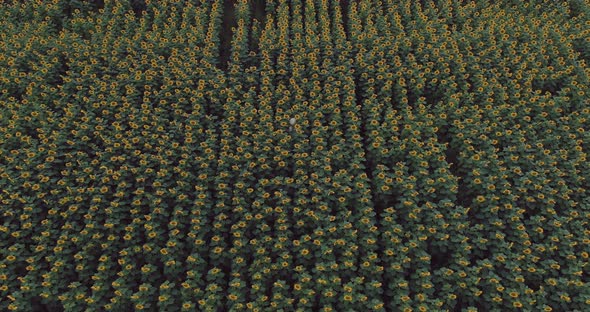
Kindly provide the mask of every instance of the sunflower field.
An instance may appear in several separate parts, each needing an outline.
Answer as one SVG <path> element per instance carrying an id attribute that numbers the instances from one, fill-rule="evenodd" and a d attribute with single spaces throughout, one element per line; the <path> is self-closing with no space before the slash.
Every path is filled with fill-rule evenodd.
<path id="1" fill-rule="evenodd" d="M 113 0 L 0 0 L 0 307 L 0 311 L 590 311 L 590 299 L 590 11 L 590 0 L 467 1 L 463 0 Z"/>

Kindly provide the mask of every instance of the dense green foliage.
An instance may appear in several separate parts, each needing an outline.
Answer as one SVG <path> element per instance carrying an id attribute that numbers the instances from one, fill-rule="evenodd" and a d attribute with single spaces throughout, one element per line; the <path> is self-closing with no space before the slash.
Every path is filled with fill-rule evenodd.
<path id="1" fill-rule="evenodd" d="M 590 4 L 589 0 L 555 1 L 274 0 L 122 1 L 0 1 L 0 304 L 0 310 L 39 311 L 154 311 L 478 311 L 590 311 L 590 164 L 587 159 L 590 146 L 590 89 Z"/>

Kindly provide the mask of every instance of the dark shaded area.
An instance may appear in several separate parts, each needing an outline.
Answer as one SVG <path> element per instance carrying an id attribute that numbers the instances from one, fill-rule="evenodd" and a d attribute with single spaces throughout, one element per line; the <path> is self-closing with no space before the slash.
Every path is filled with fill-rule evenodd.
<path id="1" fill-rule="evenodd" d="M 346 34 L 348 35 L 349 33 L 348 21 L 348 17 L 349 1 L 347 0 L 343 0 L 338 3 L 340 3 L 341 11 L 343 22 L 344 29 Z"/>
<path id="2" fill-rule="evenodd" d="M 461 312 L 465 311 L 465 309 L 472 307 L 476 308 L 478 312 L 479 311 L 489 311 L 489 306 L 482 302 L 483 300 L 476 301 L 470 300 L 466 298 L 463 296 L 457 296 L 457 301 L 453 309 L 454 312 Z"/>
<path id="3" fill-rule="evenodd" d="M 65 17 L 71 17 L 74 12 L 78 10 L 82 13 L 98 12 L 99 10 L 104 8 L 104 0 L 98 0 L 94 1 L 90 0 L 77 0 L 72 1 L 63 1 L 63 5 L 62 9 Z"/>
<path id="4" fill-rule="evenodd" d="M 587 38 L 577 38 L 573 40 L 572 39 L 573 48 L 576 52 L 580 53 L 580 58 L 586 61 L 587 63 L 590 62 L 590 41 L 587 40 Z"/>
<path id="5" fill-rule="evenodd" d="M 525 285 L 529 288 L 534 291 L 538 291 L 539 290 L 543 280 L 542 279 L 541 277 L 526 276 L 529 275 L 525 273 Z"/>
<path id="6" fill-rule="evenodd" d="M 219 68 L 223 70 L 227 70 L 229 61 L 231 54 L 231 46 L 233 34 L 232 28 L 237 27 L 237 22 L 235 14 L 235 0 L 224 0 L 223 3 L 222 26 L 219 35 L 219 40 L 220 44 L 219 51 Z"/>
<path id="7" fill-rule="evenodd" d="M 58 56 L 59 61 L 58 63 L 59 65 L 55 67 L 55 71 L 47 78 L 48 83 L 52 84 L 53 85 L 59 86 L 63 85 L 64 81 L 63 78 L 67 76 L 68 76 L 68 72 L 70 69 L 70 67 L 68 63 L 68 60 L 64 54 L 63 53 Z"/>
<path id="8" fill-rule="evenodd" d="M 562 89 L 564 84 L 563 82 L 556 79 L 547 79 L 543 80 L 538 78 L 534 78 L 532 82 L 532 87 L 533 91 L 540 90 L 542 94 L 544 94 L 548 92 L 553 96 L 557 95 Z"/>
<path id="9" fill-rule="evenodd" d="M 427 252 L 431 257 L 430 264 L 431 272 L 433 272 L 444 267 L 448 267 L 452 258 L 452 250 L 449 249 L 448 246 L 434 242 L 430 242 L 427 246 Z"/>
<path id="10" fill-rule="evenodd" d="M 463 297 L 464 296 L 458 296 L 456 300 L 456 303 L 453 309 L 453 312 L 462 312 L 463 309 L 467 307 L 467 306 Z"/>
<path id="11" fill-rule="evenodd" d="M 264 24 L 266 20 L 266 1 L 264 0 L 251 0 L 250 2 L 253 15 L 253 18 L 257 20 L 262 24 L 264 25 Z"/>
<path id="12" fill-rule="evenodd" d="M 261 29 L 264 29 L 266 22 L 267 9 L 267 5 L 265 0 L 250 0 L 250 8 L 252 15 L 252 20 L 253 26 L 248 33 L 248 46 L 250 50 L 259 53 L 259 40 Z M 256 62 L 252 63 L 253 60 L 248 56 L 246 63 L 247 63 L 246 67 L 259 65 Z M 268 10 L 275 10 L 269 7 Z M 254 25 L 255 24 L 259 25 L 256 28 Z"/>
<path id="13" fill-rule="evenodd" d="M 141 16 L 143 12 L 147 10 L 147 5 L 145 1 L 146 0 L 130 0 L 130 5 L 136 17 L 140 17 Z"/>
<path id="14" fill-rule="evenodd" d="M 384 217 L 384 210 L 390 207 L 395 207 L 399 205 L 399 194 L 383 194 L 377 190 L 373 189 L 371 193 L 373 198 L 374 209 L 376 214 L 376 225 L 379 229 L 383 229 L 386 227 L 383 223 Z M 388 264 L 384 252 L 387 248 L 386 243 L 387 238 L 383 236 L 383 232 L 378 237 L 377 243 L 378 247 L 376 253 L 378 254 L 379 264 L 384 267 L 388 267 Z M 383 302 L 389 302 L 393 301 L 393 293 L 387 290 L 382 293 L 383 298 Z M 389 274 L 383 274 L 382 281 L 384 285 L 389 285 L 392 283 Z"/>
<path id="15" fill-rule="evenodd" d="M 65 311 L 63 305 L 56 300 L 50 299 L 44 299 L 38 296 L 34 296 L 36 297 L 31 298 L 31 312 L 61 312 Z"/>
<path id="16" fill-rule="evenodd" d="M 461 176 L 459 169 L 459 161 L 458 157 L 459 155 L 459 151 L 451 145 L 451 141 L 452 135 L 450 132 L 450 125 L 443 125 L 436 134 L 438 143 L 447 147 L 444 152 L 445 156 L 445 160 L 449 165 L 449 170 L 453 175 L 457 176 Z"/>
<path id="17" fill-rule="evenodd" d="M 374 159 L 372 153 L 368 149 L 369 143 L 368 139 L 369 135 L 368 131 L 366 129 L 367 120 L 365 118 L 361 118 L 360 129 L 359 128 L 361 138 L 363 151 L 365 156 L 364 159 L 365 172 L 366 172 L 369 180 L 373 181 L 373 172 L 376 168 L 377 164 L 375 164 Z M 356 102 L 356 106 L 362 108 L 363 106 L 364 98 L 362 94 L 364 89 L 364 83 L 361 82 L 359 73 L 354 75 L 354 79 Z"/>
<path id="18" fill-rule="evenodd" d="M 459 152 L 455 149 L 451 147 L 449 147 L 444 152 L 445 156 L 445 160 L 449 165 L 451 173 L 452 173 L 456 176 L 458 176 L 459 170 L 458 164 L 459 162 L 458 156 Z"/>
<path id="19" fill-rule="evenodd" d="M 350 35 L 349 30 L 349 11 L 350 5 L 353 1 L 354 2 L 358 5 L 360 2 L 360 0 L 340 0 L 339 2 L 338 0 L 341 9 L 343 26 L 346 34 L 348 36 Z"/>
<path id="20" fill-rule="evenodd" d="M 51 20 L 54 26 L 56 33 L 58 33 L 65 27 L 69 24 L 69 20 L 75 15 L 79 15 L 86 16 L 92 13 L 96 13 L 103 9 L 105 5 L 104 0 L 98 0 L 94 1 L 90 0 L 75 0 L 71 1 L 64 1 L 60 2 L 61 12 L 57 15 L 51 16 Z"/>
<path id="21" fill-rule="evenodd" d="M 374 203 L 375 211 L 378 217 L 382 215 L 384 210 L 390 207 L 396 207 L 399 203 L 400 202 L 399 197 L 395 195 L 381 194 L 379 192 L 375 192 L 377 193 L 374 197 Z"/>
<path id="22" fill-rule="evenodd" d="M 442 89 L 437 85 L 433 85 L 427 84 L 424 88 L 423 92 L 426 103 L 427 104 L 431 107 L 433 107 L 436 105 L 441 105 L 443 104 L 439 102 L 444 100 L 444 93 Z"/>
<path id="23" fill-rule="evenodd" d="M 579 17 L 579 15 L 586 13 L 590 13 L 590 12 L 586 12 L 588 9 L 587 5 L 586 5 L 584 0 L 570 0 L 566 3 L 568 3 L 570 12 L 569 11 L 570 18 Z"/>
<path id="24" fill-rule="evenodd" d="M 492 253 L 486 248 L 473 248 L 470 257 L 470 263 L 472 266 L 479 265 L 479 262 L 484 260 L 489 259 L 492 257 Z"/>
<path id="25" fill-rule="evenodd" d="M 474 195 L 470 190 L 470 189 L 467 184 L 468 183 L 463 182 L 464 180 L 465 179 L 461 179 L 458 183 L 457 202 L 460 205 L 464 207 L 471 207 L 474 199 Z M 478 219 L 477 212 L 476 214 L 477 211 L 473 209 L 469 209 L 468 216 L 471 218 Z"/>
<path id="26" fill-rule="evenodd" d="M 452 141 L 453 134 L 450 131 L 450 125 L 443 125 L 436 134 L 437 134 L 437 141 L 441 144 L 446 146 L 444 153 L 446 162 L 449 163 L 449 171 L 455 176 L 459 178 L 458 183 L 457 199 L 456 203 L 464 207 L 471 207 L 475 196 L 465 181 L 465 170 L 463 170 L 459 157 L 461 152 L 457 148 L 453 146 Z M 478 220 L 477 210 L 471 209 L 468 214 L 472 220 Z"/>

